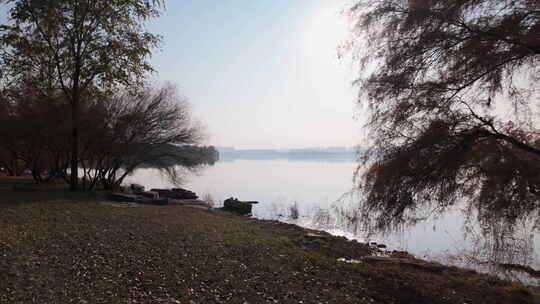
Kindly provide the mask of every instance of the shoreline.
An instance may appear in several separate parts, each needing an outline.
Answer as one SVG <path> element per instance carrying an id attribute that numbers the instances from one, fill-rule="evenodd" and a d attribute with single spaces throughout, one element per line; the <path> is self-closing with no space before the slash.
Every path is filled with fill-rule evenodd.
<path id="1" fill-rule="evenodd" d="M 101 203 L 94 198 L 49 200 L 39 202 L 11 204 L 0 202 L 0 275 L 0 303 L 32 302 L 32 297 L 42 303 L 68 302 L 172 303 L 307 303 L 537 303 L 540 299 L 540 291 L 470 270 L 432 263 L 402 254 L 389 258 L 373 257 L 368 245 L 319 231 L 277 221 L 249 218 L 219 211 L 176 206 L 158 206 L 140 205 L 130 208 L 122 208 Z"/>

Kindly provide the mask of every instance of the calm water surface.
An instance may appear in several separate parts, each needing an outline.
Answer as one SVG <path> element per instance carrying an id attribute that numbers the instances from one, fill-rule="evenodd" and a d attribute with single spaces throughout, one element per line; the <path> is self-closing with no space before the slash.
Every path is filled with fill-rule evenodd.
<path id="1" fill-rule="evenodd" d="M 336 209 L 353 210 L 356 202 L 348 193 L 353 189 L 353 172 L 357 163 L 351 160 L 328 161 L 298 160 L 235 160 L 220 162 L 197 173 L 186 176 L 186 181 L 183 187 L 197 192 L 200 197 L 210 194 L 218 206 L 227 198 L 233 197 L 243 200 L 257 201 L 261 203 L 254 206 L 253 216 L 264 219 L 275 219 L 298 224 L 306 227 L 322 229 L 337 235 L 343 235 L 349 238 L 367 241 L 366 233 L 348 222 L 341 220 L 336 214 Z M 496 273 L 507 278 L 519 280 L 536 285 L 538 282 L 521 273 L 499 271 L 491 262 L 519 264 L 531 266 L 536 269 L 540 268 L 538 233 L 533 233 L 532 226 L 527 224 L 511 236 L 497 235 L 496 231 L 488 238 L 479 234 L 480 228 L 474 223 L 465 223 L 464 212 L 457 207 L 445 215 L 389 235 L 372 235 L 369 240 L 386 244 L 390 249 L 405 250 L 419 257 Z M 164 188 L 174 186 L 156 169 L 141 169 L 127 179 L 125 183 L 136 182 L 142 184 L 148 188 Z M 290 207 L 295 204 L 298 206 L 300 217 L 296 220 L 289 219 Z"/>

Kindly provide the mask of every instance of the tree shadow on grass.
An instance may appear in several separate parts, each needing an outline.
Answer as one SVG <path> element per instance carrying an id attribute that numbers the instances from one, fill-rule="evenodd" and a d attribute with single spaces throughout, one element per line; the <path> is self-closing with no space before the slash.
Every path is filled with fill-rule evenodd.
<path id="1" fill-rule="evenodd" d="M 62 184 L 37 184 L 29 178 L 19 177 L 0 177 L 0 207 L 5 206 L 11 206 L 20 204 L 44 201 L 57 201 L 62 200 L 78 202 L 79 201 L 90 201 L 102 198 L 102 194 L 98 192 L 78 191 L 70 191 L 66 185 Z"/>

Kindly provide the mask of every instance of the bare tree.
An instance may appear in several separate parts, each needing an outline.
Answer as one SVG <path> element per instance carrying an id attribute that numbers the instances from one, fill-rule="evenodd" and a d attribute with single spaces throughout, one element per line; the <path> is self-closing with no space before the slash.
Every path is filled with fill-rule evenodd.
<path id="1" fill-rule="evenodd" d="M 85 169 L 85 175 L 93 186 L 99 181 L 107 188 L 114 188 L 119 186 L 126 177 L 137 168 L 145 164 L 152 164 L 166 170 L 173 176 L 176 172 L 168 165 L 159 166 L 160 162 L 185 157 L 175 149 L 171 149 L 171 145 L 197 144 L 202 138 L 202 131 L 200 126 L 192 120 L 189 106 L 186 100 L 179 96 L 175 87 L 171 85 L 166 85 L 159 88 L 153 88 L 148 86 L 135 90 L 124 90 L 114 95 L 103 110 L 101 129 L 96 129 L 96 134 L 87 136 L 87 141 L 83 145 L 85 149 L 82 162 Z"/>
<path id="2" fill-rule="evenodd" d="M 368 118 L 369 143 L 372 147 L 358 169 L 359 188 L 366 194 L 362 206 L 371 224 L 383 229 L 419 220 L 418 211 L 422 210 L 426 214 L 443 212 L 463 198 L 478 210 L 480 217 L 503 216 L 511 223 L 521 217 L 537 213 L 540 200 L 540 133 L 537 124 L 538 81 L 540 77 L 540 2 L 536 0 L 422 1 L 394 0 L 361 0 L 349 11 L 355 23 L 350 49 L 362 65 L 362 73 L 358 81 L 361 90 L 360 101 Z"/>

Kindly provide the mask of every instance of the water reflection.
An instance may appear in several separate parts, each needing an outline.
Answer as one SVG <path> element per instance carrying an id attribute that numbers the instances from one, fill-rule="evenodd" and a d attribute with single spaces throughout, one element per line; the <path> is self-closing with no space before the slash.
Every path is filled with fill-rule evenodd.
<path id="1" fill-rule="evenodd" d="M 433 231 L 440 236 L 447 235 L 453 240 L 440 247 L 426 248 L 433 245 L 432 241 L 424 242 L 424 250 L 420 251 L 416 245 L 421 242 L 425 233 L 418 229 L 418 225 L 408 226 L 403 226 L 396 231 L 382 233 L 372 229 L 362 221 L 366 217 L 357 206 L 358 194 L 350 192 L 344 195 L 328 208 L 314 208 L 306 215 L 302 215 L 299 220 L 283 219 L 281 214 L 277 215 L 283 220 L 296 223 L 311 228 L 323 230 L 367 242 L 374 240 L 390 244 L 389 248 L 398 250 L 407 249 L 407 245 L 413 245 L 409 251 L 417 256 L 437 261 L 444 264 L 474 269 L 481 272 L 493 274 L 505 279 L 521 282 L 530 285 L 540 286 L 540 259 L 537 254 L 538 249 L 535 245 L 535 238 L 538 236 L 536 222 L 533 218 L 519 220 L 496 217 L 483 217 L 479 220 L 478 213 L 470 209 L 456 209 L 454 213 L 446 216 L 459 224 L 461 234 L 452 234 L 444 227 L 445 219 L 438 223 L 432 218 L 426 218 L 427 224 L 433 224 Z M 443 229 L 438 232 L 437 227 Z"/>
<path id="2" fill-rule="evenodd" d="M 523 219 L 516 222 L 501 218 L 493 217 L 489 220 L 476 221 L 474 216 L 470 212 L 464 225 L 464 237 L 470 241 L 471 245 L 458 247 L 453 251 L 441 256 L 441 261 L 455 265 L 474 268 L 486 272 L 496 274 L 503 278 L 536 285 L 540 285 L 540 276 L 535 270 L 539 265 L 539 260 L 535 248 L 535 236 L 536 228 L 532 219 Z"/>
<path id="3" fill-rule="evenodd" d="M 540 286 L 540 259 L 537 254 L 539 249 L 535 247 L 535 239 L 538 235 L 536 222 L 534 218 L 530 218 L 518 220 L 501 217 L 478 217 L 478 213 L 474 210 L 468 209 L 459 209 L 464 221 L 461 222 L 461 237 L 447 244 L 447 249 L 440 251 L 436 249 L 430 254 L 424 254 L 423 257 L 446 264 L 475 269 L 482 272 L 494 274 L 504 279 L 519 281 L 526 284 Z M 394 241 L 403 242 L 406 231 L 415 230 L 415 226 L 404 226 L 397 231 L 382 234 L 370 229 L 361 221 L 365 217 L 360 210 L 351 203 L 357 201 L 353 194 L 348 194 L 349 204 L 343 197 L 339 200 L 329 209 L 319 209 L 310 216 L 311 223 L 306 224 L 314 228 L 332 231 L 342 231 L 347 235 L 367 241 L 374 239 L 390 241 L 396 249 L 403 249 Z M 416 236 L 421 237 L 421 232 Z M 433 223 L 436 228 L 437 223 Z"/>

